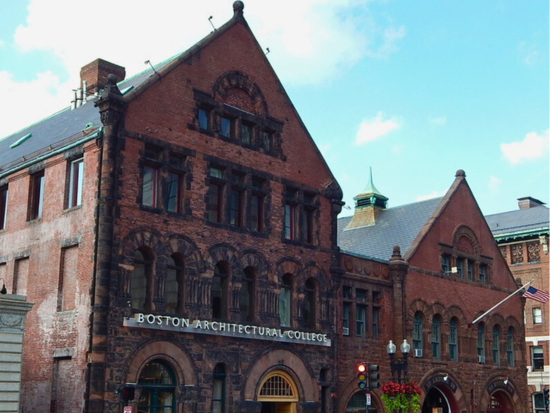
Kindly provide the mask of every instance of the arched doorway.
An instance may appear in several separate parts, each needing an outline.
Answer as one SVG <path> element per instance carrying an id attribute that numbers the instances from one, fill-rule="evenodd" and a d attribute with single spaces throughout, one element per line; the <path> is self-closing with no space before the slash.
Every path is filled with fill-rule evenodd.
<path id="1" fill-rule="evenodd" d="M 437 387 L 432 387 L 426 395 L 424 402 L 422 406 L 422 413 L 451 413 L 451 408 L 447 397 L 442 390 Z"/>
<path id="2" fill-rule="evenodd" d="M 512 403 L 507 394 L 501 391 L 497 391 L 492 394 L 487 405 L 486 409 L 486 413 L 510 413 L 514 412 L 514 409 Z"/>
<path id="3" fill-rule="evenodd" d="M 296 404 L 299 400 L 297 387 L 292 378 L 286 372 L 279 370 L 275 370 L 266 375 L 259 386 L 259 391 L 256 400 L 262 403 L 261 413 L 296 413 Z"/>
<path id="4" fill-rule="evenodd" d="M 175 375 L 172 369 L 165 361 L 157 359 L 149 362 L 145 365 L 140 374 L 138 384 L 142 388 L 140 394 L 137 407 L 138 413 L 153 413 L 157 412 L 170 413 L 176 413 L 176 407 L 175 394 L 176 382 Z"/>
<path id="5" fill-rule="evenodd" d="M 366 409 L 366 397 L 364 393 L 358 392 L 353 394 L 347 404 L 345 412 L 348 413 L 364 413 Z M 378 411 L 375 405 L 374 406 L 374 401 L 371 394 L 371 404 L 368 408 L 367 413 L 377 413 Z"/>

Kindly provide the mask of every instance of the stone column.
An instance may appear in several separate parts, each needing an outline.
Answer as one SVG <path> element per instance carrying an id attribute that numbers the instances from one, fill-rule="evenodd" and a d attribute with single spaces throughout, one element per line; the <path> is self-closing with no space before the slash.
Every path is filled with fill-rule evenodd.
<path id="1" fill-rule="evenodd" d="M 27 297 L 18 295 L 0 295 L 0 412 L 11 412 L 15 413 L 19 412 L 21 373 L 21 366 L 23 346 L 23 338 L 26 314 L 32 308 L 33 304 L 25 302 Z"/>

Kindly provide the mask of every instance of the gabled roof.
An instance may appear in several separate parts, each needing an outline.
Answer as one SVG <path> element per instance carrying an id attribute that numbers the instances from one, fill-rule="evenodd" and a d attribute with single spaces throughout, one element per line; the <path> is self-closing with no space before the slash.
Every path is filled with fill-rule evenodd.
<path id="1" fill-rule="evenodd" d="M 389 261 L 394 246 L 399 245 L 403 256 L 428 220 L 441 202 L 443 198 L 432 199 L 392 208 L 381 210 L 374 225 L 344 230 L 352 217 L 338 218 L 338 246 L 345 252 L 385 261 Z"/>
<path id="2" fill-rule="evenodd" d="M 84 104 L 76 109 L 66 108 L 5 138 L 0 138 L 0 179 L 17 170 L 25 167 L 41 158 L 46 158 L 66 149 L 71 144 L 76 145 L 96 137 L 102 126 L 98 109 L 94 105 L 93 101 L 98 96 L 90 96 Z M 238 22 L 244 22 L 243 11 L 244 6 L 241 1 L 236 1 L 233 6 L 235 15 L 224 25 L 207 36 L 187 50 L 139 74 L 118 83 L 119 88 L 125 97 L 129 101 L 138 95 L 153 83 L 182 62 L 186 60 L 203 47 L 224 33 L 229 28 Z"/>
<path id="3" fill-rule="evenodd" d="M 485 218 L 495 238 L 499 241 L 510 241 L 525 237 L 536 236 L 549 233 L 549 223 L 550 219 L 549 208 L 542 205 L 526 209 L 522 209 L 501 213 L 485 216 Z"/>

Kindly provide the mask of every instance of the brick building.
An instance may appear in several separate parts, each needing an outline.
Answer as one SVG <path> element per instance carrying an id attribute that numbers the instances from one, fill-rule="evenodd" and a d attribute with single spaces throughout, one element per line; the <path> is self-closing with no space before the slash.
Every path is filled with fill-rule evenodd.
<path id="1" fill-rule="evenodd" d="M 531 197 L 518 198 L 519 209 L 502 213 L 486 216 L 487 221 L 504 257 L 508 264 L 514 276 L 524 284 L 532 281 L 532 286 L 539 290 L 550 291 L 548 246 L 549 232 L 549 211 L 543 202 Z M 550 323 L 548 303 L 542 303 L 535 300 L 526 299 L 524 320 L 527 352 L 528 378 L 529 389 L 531 396 L 532 412 L 540 413 L 545 411 L 542 389 L 550 385 L 550 365 L 549 348 L 550 336 L 549 327 Z"/>
<path id="2" fill-rule="evenodd" d="M 421 404 L 423 413 L 476 412 L 527 412 L 528 401 L 523 320 L 523 300 L 518 293 L 477 321 L 486 311 L 519 289 L 497 246 L 466 181 L 464 172 L 459 170 L 452 185 L 444 197 L 392 208 L 386 208 L 388 199 L 378 191 L 371 180 L 363 192 L 355 197 L 356 203 L 353 217 L 339 218 L 338 243 L 341 249 L 341 266 L 344 271 L 339 288 L 341 301 L 339 319 L 341 338 L 339 345 L 339 412 L 364 411 L 365 396 L 357 391 L 355 363 L 359 360 L 379 365 L 381 382 L 397 377 L 398 371 L 391 372 L 386 346 L 391 339 L 398 345 L 405 339 L 411 345 L 407 378 L 418 383 L 422 390 Z M 383 412 L 378 388 L 372 392 L 372 411 Z"/>
<path id="3" fill-rule="evenodd" d="M 523 413 L 526 390 L 521 300 L 513 299 L 472 327 L 473 318 L 517 288 L 461 172 L 445 198 L 418 204 L 415 208 L 385 209 L 385 198 L 372 188 L 360 196 L 353 219 L 341 219 L 340 244 L 346 253 L 341 256 L 337 241 L 342 192 L 243 17 L 243 3 L 236 1 L 233 18 L 185 52 L 127 80 L 124 68 L 99 59 L 81 68 L 82 86 L 72 109 L 63 110 L 0 141 L 0 274 L 13 294 L 24 295 L 35 304 L 28 314 L 22 365 L 21 410 L 27 412 L 120 412 L 126 403 L 136 412 L 308 412 L 335 413 L 353 409 L 358 399 L 353 371 L 358 360 L 378 362 L 383 382 L 390 378 L 385 349 L 388 340 L 408 338 L 419 356 L 410 359 L 410 377 L 419 381 L 429 395 L 423 401 L 426 407 L 445 397 L 453 411 L 485 411 L 491 402 L 505 413 Z M 441 260 L 449 268 L 462 264 L 463 278 L 441 269 Z M 400 218 L 398 226 L 379 226 L 385 216 Z M 499 332 L 497 353 L 490 352 L 494 330 Z M 373 407 L 382 412 L 378 392 L 373 392 Z M 135 396 L 127 403 L 121 399 L 127 390 Z M 441 335 L 430 334 L 439 320 Z M 356 248 L 380 248 L 376 254 Z M 482 354 L 492 361 L 479 365 Z M 471 261 L 475 279 L 468 279 Z M 450 326 L 457 333 L 448 339 Z"/>

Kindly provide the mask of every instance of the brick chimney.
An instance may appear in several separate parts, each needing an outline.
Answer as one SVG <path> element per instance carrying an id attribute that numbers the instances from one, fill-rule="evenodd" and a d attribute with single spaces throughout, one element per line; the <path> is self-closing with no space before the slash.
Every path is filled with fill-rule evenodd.
<path id="1" fill-rule="evenodd" d="M 125 79 L 125 68 L 121 66 L 111 63 L 102 59 L 96 59 L 96 60 L 82 67 L 80 72 L 81 82 L 81 87 L 84 88 L 84 80 L 86 84 L 87 95 L 98 93 L 107 85 L 107 76 L 110 74 L 114 74 L 117 78 L 117 83 Z"/>
<path id="2" fill-rule="evenodd" d="M 518 199 L 519 210 L 528 209 L 544 205 L 545 204 L 541 201 L 537 199 L 530 197 L 523 197 Z"/>

